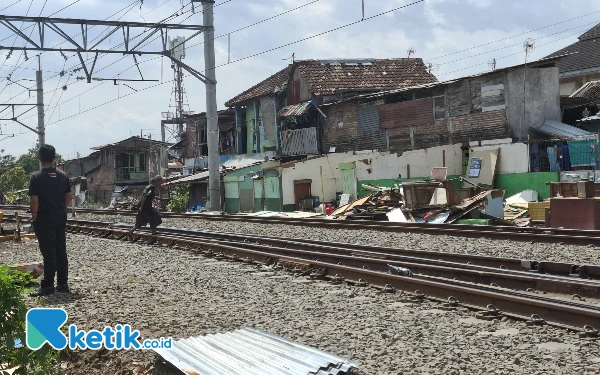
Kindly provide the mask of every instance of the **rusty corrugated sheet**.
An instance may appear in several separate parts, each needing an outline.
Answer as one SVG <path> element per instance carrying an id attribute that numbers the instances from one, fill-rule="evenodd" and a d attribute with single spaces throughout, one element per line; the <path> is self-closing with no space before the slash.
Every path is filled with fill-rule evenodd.
<path id="1" fill-rule="evenodd" d="M 282 109 L 277 113 L 277 117 L 294 117 L 301 116 L 308 112 L 308 110 L 312 107 L 312 103 L 309 101 L 301 103 L 287 106 Z"/>
<path id="2" fill-rule="evenodd" d="M 414 100 L 391 104 L 382 105 L 379 109 L 380 115 L 379 113 L 380 128 L 385 129 L 392 129 L 400 127 L 426 125 L 430 125 L 434 123 L 433 110 L 433 102 L 432 98 Z"/>
<path id="3" fill-rule="evenodd" d="M 358 368 L 358 364 L 343 358 L 252 328 L 246 328 L 232 332 L 180 339 L 173 342 L 173 349 L 154 349 L 160 356 L 186 374 L 208 374 L 212 375 L 227 374 L 247 374 L 284 375 L 289 374 L 306 375 L 347 374 Z"/>

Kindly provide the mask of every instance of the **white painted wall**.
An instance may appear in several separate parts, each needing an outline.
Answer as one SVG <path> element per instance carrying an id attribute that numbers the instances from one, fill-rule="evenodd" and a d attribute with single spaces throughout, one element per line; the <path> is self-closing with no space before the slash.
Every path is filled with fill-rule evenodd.
<path id="1" fill-rule="evenodd" d="M 282 183 L 283 205 L 294 204 L 294 180 L 312 179 L 311 189 L 313 196 L 320 196 L 321 202 L 335 200 L 335 193 L 342 191 L 341 174 L 339 167 L 340 163 L 349 163 L 364 159 L 368 160 L 383 155 L 379 152 L 367 153 L 362 153 L 356 156 L 353 151 L 345 153 L 333 153 L 320 157 L 296 163 L 294 167 L 282 168 L 280 172 Z M 364 164 L 361 161 L 356 164 Z"/>
<path id="2" fill-rule="evenodd" d="M 496 170 L 496 174 L 517 173 L 525 173 L 529 171 L 529 166 L 528 145 L 523 143 L 513 143 L 511 144 L 500 144 L 489 146 L 472 147 L 471 150 L 476 151 L 486 151 L 500 148 L 498 164 Z"/>
<path id="3" fill-rule="evenodd" d="M 462 153 L 460 144 L 455 145 L 449 145 L 404 152 L 401 156 L 398 157 L 399 169 L 402 178 L 408 178 L 408 167 L 410 164 L 410 178 L 416 178 L 431 177 L 432 168 L 437 167 L 443 167 L 444 157 L 445 150 L 445 165 L 448 169 L 447 175 L 462 175 Z"/>
<path id="4" fill-rule="evenodd" d="M 356 170 L 356 176 L 359 181 L 364 180 L 397 179 L 400 172 L 400 166 L 398 162 L 398 155 L 394 153 L 395 154 L 380 155 L 366 159 L 361 159 L 355 162 Z"/>

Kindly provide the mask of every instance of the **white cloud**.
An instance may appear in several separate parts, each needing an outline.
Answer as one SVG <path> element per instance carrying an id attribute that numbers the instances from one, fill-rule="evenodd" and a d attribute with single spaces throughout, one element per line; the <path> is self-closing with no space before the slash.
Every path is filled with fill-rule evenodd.
<path id="1" fill-rule="evenodd" d="M 435 63 L 444 63 L 436 74 L 441 78 L 466 75 L 487 69 L 487 60 L 497 57 L 499 67 L 522 63 L 521 45 L 526 37 L 538 38 L 538 46 L 531 58 L 539 58 L 572 42 L 575 38 L 559 40 L 546 46 L 540 45 L 560 38 L 568 33 L 541 39 L 545 35 L 592 21 L 593 17 L 571 22 L 501 42 L 476 48 L 439 59 L 433 58 L 581 15 L 581 9 L 600 9 L 597 0 L 553 1 L 551 7 L 546 0 L 532 0 L 527 3 L 517 0 L 427 0 L 410 7 L 302 42 L 229 65 L 217 69 L 219 109 L 224 107 L 224 102 L 281 69 L 290 61 L 283 60 L 295 52 L 297 58 L 366 57 L 405 57 L 408 47 L 416 48 L 416 56 Z M 160 112 L 167 111 L 172 100 L 172 83 L 167 83 L 145 91 L 140 91 L 154 83 L 130 83 L 139 92 L 108 104 L 102 104 L 133 91 L 125 86 L 116 87 L 110 81 L 81 96 L 81 112 L 99 105 L 97 109 L 79 115 L 79 100 L 76 96 L 96 85 L 74 80 L 82 71 L 70 78 L 68 91 L 59 90 L 54 99 L 53 107 L 61 93 L 60 121 L 48 127 L 47 142 L 55 144 L 62 154 L 88 153 L 90 147 L 108 143 L 139 133 L 140 129 L 152 129 L 153 137 L 159 138 Z M 361 0 L 321 0 L 303 8 L 231 35 L 231 59 L 235 60 L 249 56 L 359 20 L 361 16 Z M 273 16 L 313 0 L 264 0 L 242 1 L 236 0 L 215 8 L 216 35 L 220 35 Z M 56 17 L 102 19 L 131 4 L 131 0 L 83 0 L 56 15 Z M 144 21 L 139 16 L 161 6 L 143 18 L 148 22 L 160 21 L 180 8 L 181 1 L 145 0 L 142 9 L 135 7 L 122 19 L 132 21 Z M 140 78 L 130 56 L 118 62 L 120 55 L 98 59 L 97 76 L 109 78 L 121 73 L 120 78 Z M 14 154 L 21 154 L 34 144 L 36 136 L 13 123 L 3 123 L 2 134 L 26 131 L 26 135 L 0 141 L 0 147 Z M 164 59 L 148 60 L 153 57 L 140 57 L 140 68 L 145 78 L 171 80 L 173 75 L 169 62 Z M 202 113 L 205 108 L 204 85 L 194 78 L 185 78 L 185 85 L 191 110 Z M 367 17 L 407 4 L 414 0 L 365 0 L 365 12 Z M 203 46 L 189 47 L 203 39 L 201 34 L 189 45 L 186 63 L 200 71 L 204 71 Z M 57 72 L 63 69 L 64 61 L 58 53 L 43 53 L 43 70 Z M 30 100 L 27 93 L 12 99 L 19 89 L 12 87 L 0 95 L 0 102 L 35 102 L 35 95 Z M 227 37 L 215 42 L 217 65 L 228 61 Z M 43 14 L 49 14 L 69 4 L 72 0 L 50 0 Z M 25 15 L 29 1 L 24 1 L 8 9 L 7 14 Z M 47 104 L 59 80 L 55 78 L 45 83 Z M 34 70 L 19 70 L 14 74 L 27 79 L 34 79 Z M 43 3 L 35 1 L 29 15 L 38 15 Z M 199 12 L 184 23 L 199 24 L 203 18 Z M 115 45 L 121 41 L 121 35 L 114 34 L 106 45 Z M 61 40 L 49 32 L 47 44 L 54 45 Z M 0 77 L 8 75 L 13 67 L 0 68 Z M 0 27 L 0 40 L 12 34 Z M 78 65 L 76 57 L 66 63 L 66 68 Z M 47 117 L 49 123 L 58 121 L 59 114 L 57 109 L 53 118 Z M 34 127 L 37 120 L 35 116 L 24 121 Z M 6 65 L 16 65 L 16 52 Z M 96 28 L 90 35 L 96 35 L 105 28 Z M 185 32 L 173 32 L 173 36 L 190 34 Z M 503 46 L 510 46 L 500 51 L 490 51 Z M 170 22 L 180 22 L 188 14 Z M 0 54 L 0 66 L 6 53 Z M 5 82 L 0 78 L 0 91 Z M 499 59 L 513 53 L 517 55 Z M 46 78 L 53 74 L 44 72 Z M 65 76 L 60 85 L 67 81 Z"/>

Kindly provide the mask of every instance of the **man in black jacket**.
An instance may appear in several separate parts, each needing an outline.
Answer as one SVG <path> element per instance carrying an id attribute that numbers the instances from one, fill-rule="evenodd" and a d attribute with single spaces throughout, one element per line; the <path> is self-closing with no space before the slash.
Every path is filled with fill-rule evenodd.
<path id="1" fill-rule="evenodd" d="M 143 191 L 141 201 L 136 218 L 136 222 L 134 226 L 130 231 L 130 235 L 134 233 L 134 231 L 149 224 L 153 235 L 156 234 L 156 228 L 163 222 L 157 210 L 152 205 L 157 196 L 159 196 L 160 187 L 163 181 L 162 177 L 156 176 L 151 179 L 151 184 L 146 187 Z"/>
<path id="2" fill-rule="evenodd" d="M 44 261 L 44 275 L 39 291 L 32 293 L 32 296 L 40 296 L 49 295 L 57 292 L 68 292 L 68 263 L 66 247 L 66 236 L 67 208 L 72 199 L 71 188 L 69 178 L 62 172 L 53 167 L 56 152 L 54 147 L 50 145 L 42 145 L 39 150 L 38 155 L 43 169 L 32 174 L 29 186 L 30 206 L 32 217 L 32 223 Z M 57 287 L 54 286 L 55 274 L 57 279 Z"/>

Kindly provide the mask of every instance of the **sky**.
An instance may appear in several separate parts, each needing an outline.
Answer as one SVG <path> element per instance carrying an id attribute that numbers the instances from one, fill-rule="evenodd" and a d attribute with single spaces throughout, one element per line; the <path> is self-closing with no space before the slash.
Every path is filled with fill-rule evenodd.
<path id="1" fill-rule="evenodd" d="M 524 41 L 533 39 L 535 47 L 529 54 L 528 61 L 539 59 L 576 41 L 578 36 L 600 21 L 600 1 L 590 0 L 364 0 L 365 20 L 362 14 L 362 0 L 217 0 L 214 12 L 218 109 L 224 109 L 226 101 L 285 67 L 294 53 L 296 59 L 369 58 L 407 58 L 409 49 L 431 66 L 432 72 L 441 81 L 489 70 L 491 60 L 496 59 L 496 69 L 525 63 Z M 54 145 L 62 156 L 68 159 L 88 155 L 91 147 L 112 143 L 134 135 L 151 135 L 152 139 L 160 139 L 161 112 L 174 111 L 173 72 L 168 59 L 152 55 L 138 56 L 139 68 L 146 82 L 85 81 L 78 57 L 74 53 L 44 52 L 40 57 L 44 80 L 46 143 Z M 158 22 L 170 17 L 168 23 L 202 24 L 201 6 L 196 2 L 194 14 L 189 0 L 1 0 L 0 15 L 132 21 L 137 22 Z M 36 103 L 35 78 L 38 52 L 29 51 L 27 61 L 21 51 L 0 50 L 0 103 Z M 17 156 L 36 145 L 37 135 L 13 121 L 0 121 L 0 151 Z M 141 79 L 133 57 L 109 53 L 98 58 L 93 76 L 97 78 Z M 187 73 L 184 79 L 186 111 L 205 112 L 204 84 Z M 204 46 L 201 34 L 188 41 L 184 63 L 199 71 L 204 71 Z M 0 46 L 24 46 L 24 41 L 0 24 Z M 37 115 L 34 109 L 17 118 L 30 127 L 37 127 Z M 123 41 L 118 31 L 103 42 L 101 48 L 110 49 Z M 56 46 L 63 40 L 47 29 L 45 45 Z M 107 34 L 106 26 L 89 29 L 89 40 Z M 143 51 L 161 51 L 159 38 L 144 47 Z M 63 28 L 69 36 L 80 38 L 78 25 Z M 171 36 L 191 36 L 191 31 L 174 31 Z M 38 30 L 25 29 L 25 33 L 35 39 Z M 30 107 L 18 107 L 18 115 Z M 16 22 L 18 28 L 30 26 Z M 4 112 L 0 118 L 13 117 Z"/>

